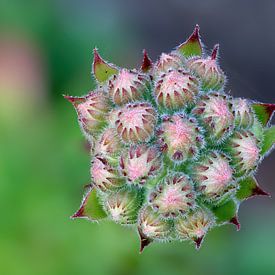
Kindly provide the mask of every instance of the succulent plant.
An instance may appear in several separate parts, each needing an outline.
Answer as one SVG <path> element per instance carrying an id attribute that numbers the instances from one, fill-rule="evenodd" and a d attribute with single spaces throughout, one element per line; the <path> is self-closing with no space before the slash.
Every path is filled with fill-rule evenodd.
<path id="1" fill-rule="evenodd" d="M 117 223 L 133 227 L 140 235 L 140 252 L 146 246 L 155 241 L 177 240 L 194 242 L 196 247 L 199 248 L 207 232 L 216 226 L 232 223 L 239 229 L 238 210 L 241 203 L 252 196 L 269 194 L 260 188 L 255 178 L 256 170 L 260 163 L 271 151 L 275 142 L 275 126 L 270 126 L 270 121 L 275 109 L 275 104 L 260 103 L 230 96 L 225 90 L 226 77 L 218 62 L 219 45 L 215 45 L 209 57 L 202 46 L 198 25 L 191 36 L 174 50 L 167 54 L 163 53 L 157 62 L 153 63 L 144 50 L 141 68 L 132 70 L 120 68 L 103 60 L 95 48 L 94 52 L 93 75 L 98 85 L 96 89 L 81 97 L 65 96 L 76 109 L 80 126 L 90 144 L 91 162 L 90 184 L 79 209 L 71 218 L 86 218 L 92 221 L 110 219 Z"/>

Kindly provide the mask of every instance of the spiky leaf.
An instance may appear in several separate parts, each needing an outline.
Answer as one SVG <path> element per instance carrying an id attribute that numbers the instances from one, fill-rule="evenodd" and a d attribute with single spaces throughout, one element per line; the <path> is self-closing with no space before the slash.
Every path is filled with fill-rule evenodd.
<path id="1" fill-rule="evenodd" d="M 96 79 L 99 83 L 103 83 L 108 80 L 111 76 L 118 73 L 118 69 L 113 65 L 110 64 L 103 60 L 99 54 L 96 49 L 94 49 L 94 53 L 93 70 L 93 74 Z"/>
<path id="2" fill-rule="evenodd" d="M 230 200 L 228 201 L 222 205 L 212 208 L 212 211 L 216 217 L 216 220 L 218 223 L 229 222 L 236 216 L 237 208 L 238 208 L 236 203 L 234 200 Z"/>
<path id="3" fill-rule="evenodd" d="M 242 201 L 247 199 L 258 195 L 269 196 L 269 194 L 260 188 L 255 177 L 248 177 L 238 182 L 239 188 L 236 194 L 236 198 L 241 201 Z"/>
<path id="4" fill-rule="evenodd" d="M 78 211 L 71 217 L 74 218 L 86 218 L 93 221 L 99 220 L 105 218 L 107 215 L 103 209 L 97 195 L 97 191 L 95 187 L 90 187 L 88 191 L 84 197 L 80 207 Z"/>
<path id="5" fill-rule="evenodd" d="M 272 148 L 275 143 L 275 126 L 273 126 L 264 130 L 264 137 L 262 145 L 262 149 L 261 154 L 264 155 L 268 153 Z"/>
<path id="6" fill-rule="evenodd" d="M 258 119 L 262 124 L 264 126 L 266 126 L 270 120 L 272 116 L 274 111 L 275 111 L 275 104 L 274 104 L 256 103 L 251 105 Z"/>
<path id="7" fill-rule="evenodd" d="M 202 54 L 202 47 L 199 32 L 199 25 L 196 25 L 196 26 L 192 34 L 191 35 L 185 42 L 178 46 L 177 50 L 185 57 L 187 58 L 193 56 L 201 56 Z"/>

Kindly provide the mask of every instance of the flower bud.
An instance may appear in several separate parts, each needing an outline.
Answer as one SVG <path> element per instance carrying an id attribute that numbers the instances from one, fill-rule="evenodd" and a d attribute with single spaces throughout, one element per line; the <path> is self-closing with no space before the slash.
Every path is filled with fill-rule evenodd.
<path id="1" fill-rule="evenodd" d="M 194 207 L 195 203 L 195 194 L 193 190 L 192 184 L 190 180 L 187 176 L 182 173 L 177 173 L 172 175 L 168 175 L 163 181 L 159 183 L 155 190 L 150 193 L 149 198 L 149 202 L 152 206 L 155 211 L 159 214 L 166 218 L 173 218 L 179 215 L 183 215 L 187 213 Z"/>
<path id="2" fill-rule="evenodd" d="M 133 189 L 132 190 L 124 189 L 122 190 L 121 190 L 116 193 L 112 193 L 108 195 L 105 201 L 105 207 L 110 216 L 111 219 L 118 223 L 123 224 L 132 224 L 136 222 L 139 208 L 141 203 L 140 196 L 137 190 Z"/>
<path id="3" fill-rule="evenodd" d="M 222 142 L 224 138 L 228 135 L 233 128 L 234 117 L 232 111 L 232 105 L 228 100 L 227 96 L 217 93 L 213 93 L 202 97 L 201 101 L 197 103 L 196 107 L 193 109 L 192 113 L 198 117 L 202 122 L 207 134 L 209 139 L 216 142 Z"/>
<path id="4" fill-rule="evenodd" d="M 247 100 L 239 98 L 237 98 L 233 100 L 233 113 L 235 117 L 235 126 L 240 128 L 244 128 L 245 129 L 253 125 L 254 121 L 254 114 L 250 106 L 249 107 L 249 103 Z"/>
<path id="5" fill-rule="evenodd" d="M 196 119 L 188 117 L 182 114 L 175 114 L 177 115 L 163 117 L 163 121 L 159 130 L 158 131 L 160 144 L 163 151 L 166 152 L 170 159 L 177 161 L 184 161 L 190 158 L 194 158 L 197 154 L 199 149 L 203 144 L 203 138 L 201 134 L 200 135 L 200 130 L 197 124 Z"/>
<path id="6" fill-rule="evenodd" d="M 201 160 L 192 166 L 192 178 L 196 184 L 197 190 L 201 192 L 206 200 L 218 199 L 231 189 L 234 181 L 233 176 L 233 169 L 231 168 L 229 162 L 230 160 L 225 154 L 214 151 L 211 151 L 206 154 Z"/>
<path id="7" fill-rule="evenodd" d="M 121 151 L 123 147 L 122 143 L 119 137 L 115 128 L 107 128 L 102 134 L 100 138 L 98 140 L 95 146 L 95 154 L 101 154 L 107 157 L 110 156 L 114 156 L 118 155 Z"/>
<path id="8" fill-rule="evenodd" d="M 121 69 L 118 75 L 114 75 L 110 81 L 109 79 L 109 94 L 115 104 L 120 105 L 126 104 L 126 103 L 141 99 L 143 95 L 143 93 L 146 89 L 146 84 L 147 80 L 145 75 L 137 73 L 137 72 L 126 70 L 128 69 Z"/>
<path id="9" fill-rule="evenodd" d="M 114 190 L 120 187 L 125 183 L 124 179 L 120 176 L 116 168 L 113 167 L 108 163 L 107 159 L 101 156 L 96 156 L 92 162 L 91 171 L 92 180 L 97 187 L 102 191 L 105 192 L 105 191 Z"/>
<path id="10" fill-rule="evenodd" d="M 181 56 L 174 52 L 170 53 L 171 54 L 162 53 L 158 61 L 157 62 L 154 67 L 154 74 L 157 76 L 167 72 L 168 70 L 173 69 L 177 69 L 183 66 L 183 61 L 181 57 Z"/>
<path id="11" fill-rule="evenodd" d="M 99 90 L 90 92 L 87 96 L 83 97 L 75 97 L 65 96 L 66 99 L 72 102 L 77 112 L 80 125 L 86 135 L 91 136 L 96 136 L 106 124 L 107 114 L 110 109 L 110 102 L 105 92 L 101 89 Z"/>
<path id="12" fill-rule="evenodd" d="M 115 123 L 116 124 L 117 132 L 124 142 L 129 143 L 146 142 L 152 137 L 156 123 L 156 115 L 155 111 L 152 106 L 148 103 L 137 103 L 135 104 L 129 104 L 123 108 L 118 112 L 118 118 Z"/>
<path id="13" fill-rule="evenodd" d="M 188 73 L 181 70 L 169 70 L 168 72 L 162 75 L 157 81 L 155 87 L 155 95 L 157 103 L 162 107 L 168 109 L 174 109 L 185 108 L 189 106 L 195 102 L 195 97 L 199 92 L 197 79 Z"/>
<path id="14" fill-rule="evenodd" d="M 196 244 L 197 249 L 200 248 L 201 242 L 202 244 L 203 239 L 207 232 L 211 227 L 214 223 L 214 219 L 211 214 L 207 211 L 201 208 L 196 208 L 194 211 L 190 212 L 187 216 L 183 217 L 181 217 L 175 221 L 175 230 L 178 237 L 183 240 L 191 240 L 195 242 Z"/>
<path id="15" fill-rule="evenodd" d="M 140 212 L 138 219 L 138 226 L 143 235 L 150 239 L 154 239 L 161 240 L 167 239 L 171 233 L 172 226 L 170 222 L 162 219 L 159 214 L 158 214 L 149 206 L 145 206 Z"/>
<path id="16" fill-rule="evenodd" d="M 236 171 L 235 176 L 240 177 L 246 175 L 250 172 L 256 169 L 258 163 L 260 158 L 260 143 L 258 139 L 254 135 L 251 131 L 241 130 L 234 133 L 230 138 L 226 145 L 226 149 L 230 154 L 232 158 L 232 165 L 234 165 Z"/>
<path id="17" fill-rule="evenodd" d="M 213 50 L 211 57 L 206 58 L 206 59 L 198 57 L 194 57 L 188 60 L 187 62 L 187 66 L 195 75 L 201 79 L 201 89 L 204 91 L 214 90 L 218 90 L 222 89 L 225 82 L 225 75 L 224 73 L 219 66 L 217 62 L 218 45 L 216 45 Z"/>
<path id="18" fill-rule="evenodd" d="M 136 146 L 131 146 L 129 150 L 123 153 L 120 160 L 120 165 L 123 174 L 128 180 L 130 182 L 136 183 L 140 185 L 144 185 L 148 176 L 153 175 L 157 172 L 161 165 L 161 159 L 160 152 L 154 147 L 148 147 L 145 145 L 140 145 Z"/>

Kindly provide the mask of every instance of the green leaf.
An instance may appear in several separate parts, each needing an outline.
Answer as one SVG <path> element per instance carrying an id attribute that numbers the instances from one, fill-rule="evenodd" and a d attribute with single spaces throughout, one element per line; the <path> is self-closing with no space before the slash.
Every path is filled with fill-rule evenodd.
<path id="1" fill-rule="evenodd" d="M 275 126 L 271 126 L 273 127 L 267 128 L 264 131 L 264 136 L 262 146 L 261 155 L 264 155 L 268 153 L 272 148 L 275 143 Z"/>
<path id="2" fill-rule="evenodd" d="M 73 218 L 86 218 L 93 221 L 105 218 L 107 215 L 103 209 L 102 205 L 99 200 L 98 198 L 96 189 L 94 187 L 90 187 L 90 188 L 84 197 L 84 198 L 79 209 L 72 217 Z"/>
<path id="3" fill-rule="evenodd" d="M 218 223 L 229 222 L 235 217 L 236 217 L 237 209 L 238 207 L 235 201 L 234 200 L 230 200 L 225 203 L 225 204 L 212 208 L 212 211 L 216 217 Z"/>
<path id="4" fill-rule="evenodd" d="M 236 198 L 240 201 L 246 200 L 247 199 L 258 195 L 269 196 L 269 194 L 260 188 L 255 177 L 248 177 L 238 182 L 239 188 L 236 194 Z"/>
<path id="5" fill-rule="evenodd" d="M 178 46 L 177 50 L 185 57 L 187 58 L 193 56 L 201 56 L 202 54 L 202 47 L 199 32 L 199 27 L 197 24 L 192 34 L 191 35 L 185 42 Z"/>
<path id="6" fill-rule="evenodd" d="M 264 126 L 266 126 L 270 120 L 274 111 L 275 111 L 275 104 L 256 103 L 255 103 L 251 105 L 258 119 L 262 124 Z"/>
<path id="7" fill-rule="evenodd" d="M 93 72 L 94 76 L 98 82 L 103 83 L 108 80 L 111 76 L 117 74 L 118 72 L 118 70 L 114 65 L 110 64 L 103 60 L 95 48 L 94 51 L 94 55 L 93 68 Z"/>

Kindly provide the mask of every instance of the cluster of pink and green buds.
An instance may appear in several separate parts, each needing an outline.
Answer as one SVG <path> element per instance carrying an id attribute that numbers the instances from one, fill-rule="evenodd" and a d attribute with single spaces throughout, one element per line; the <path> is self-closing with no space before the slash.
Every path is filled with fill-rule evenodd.
<path id="1" fill-rule="evenodd" d="M 155 241 L 192 241 L 199 248 L 207 232 L 214 227 L 229 223 L 234 224 L 239 229 L 238 210 L 242 201 L 257 195 L 270 195 L 260 188 L 255 178 L 255 173 L 259 164 L 271 150 L 275 142 L 275 126 L 269 126 L 275 108 L 275 104 L 260 103 L 240 98 L 233 98 L 225 91 L 226 77 L 218 62 L 219 45 L 215 45 L 209 57 L 201 44 L 198 25 L 190 37 L 170 53 L 162 53 L 158 61 L 153 63 L 144 50 L 142 63 L 140 69 L 130 69 L 120 68 L 103 60 L 95 48 L 92 74 L 99 86 L 83 97 L 64 96 L 73 105 L 77 113 L 80 126 L 91 147 L 90 183 L 79 209 L 71 218 L 86 218 L 92 221 L 110 219 L 117 223 L 133 227 L 140 236 L 140 251 L 149 244 Z"/>

